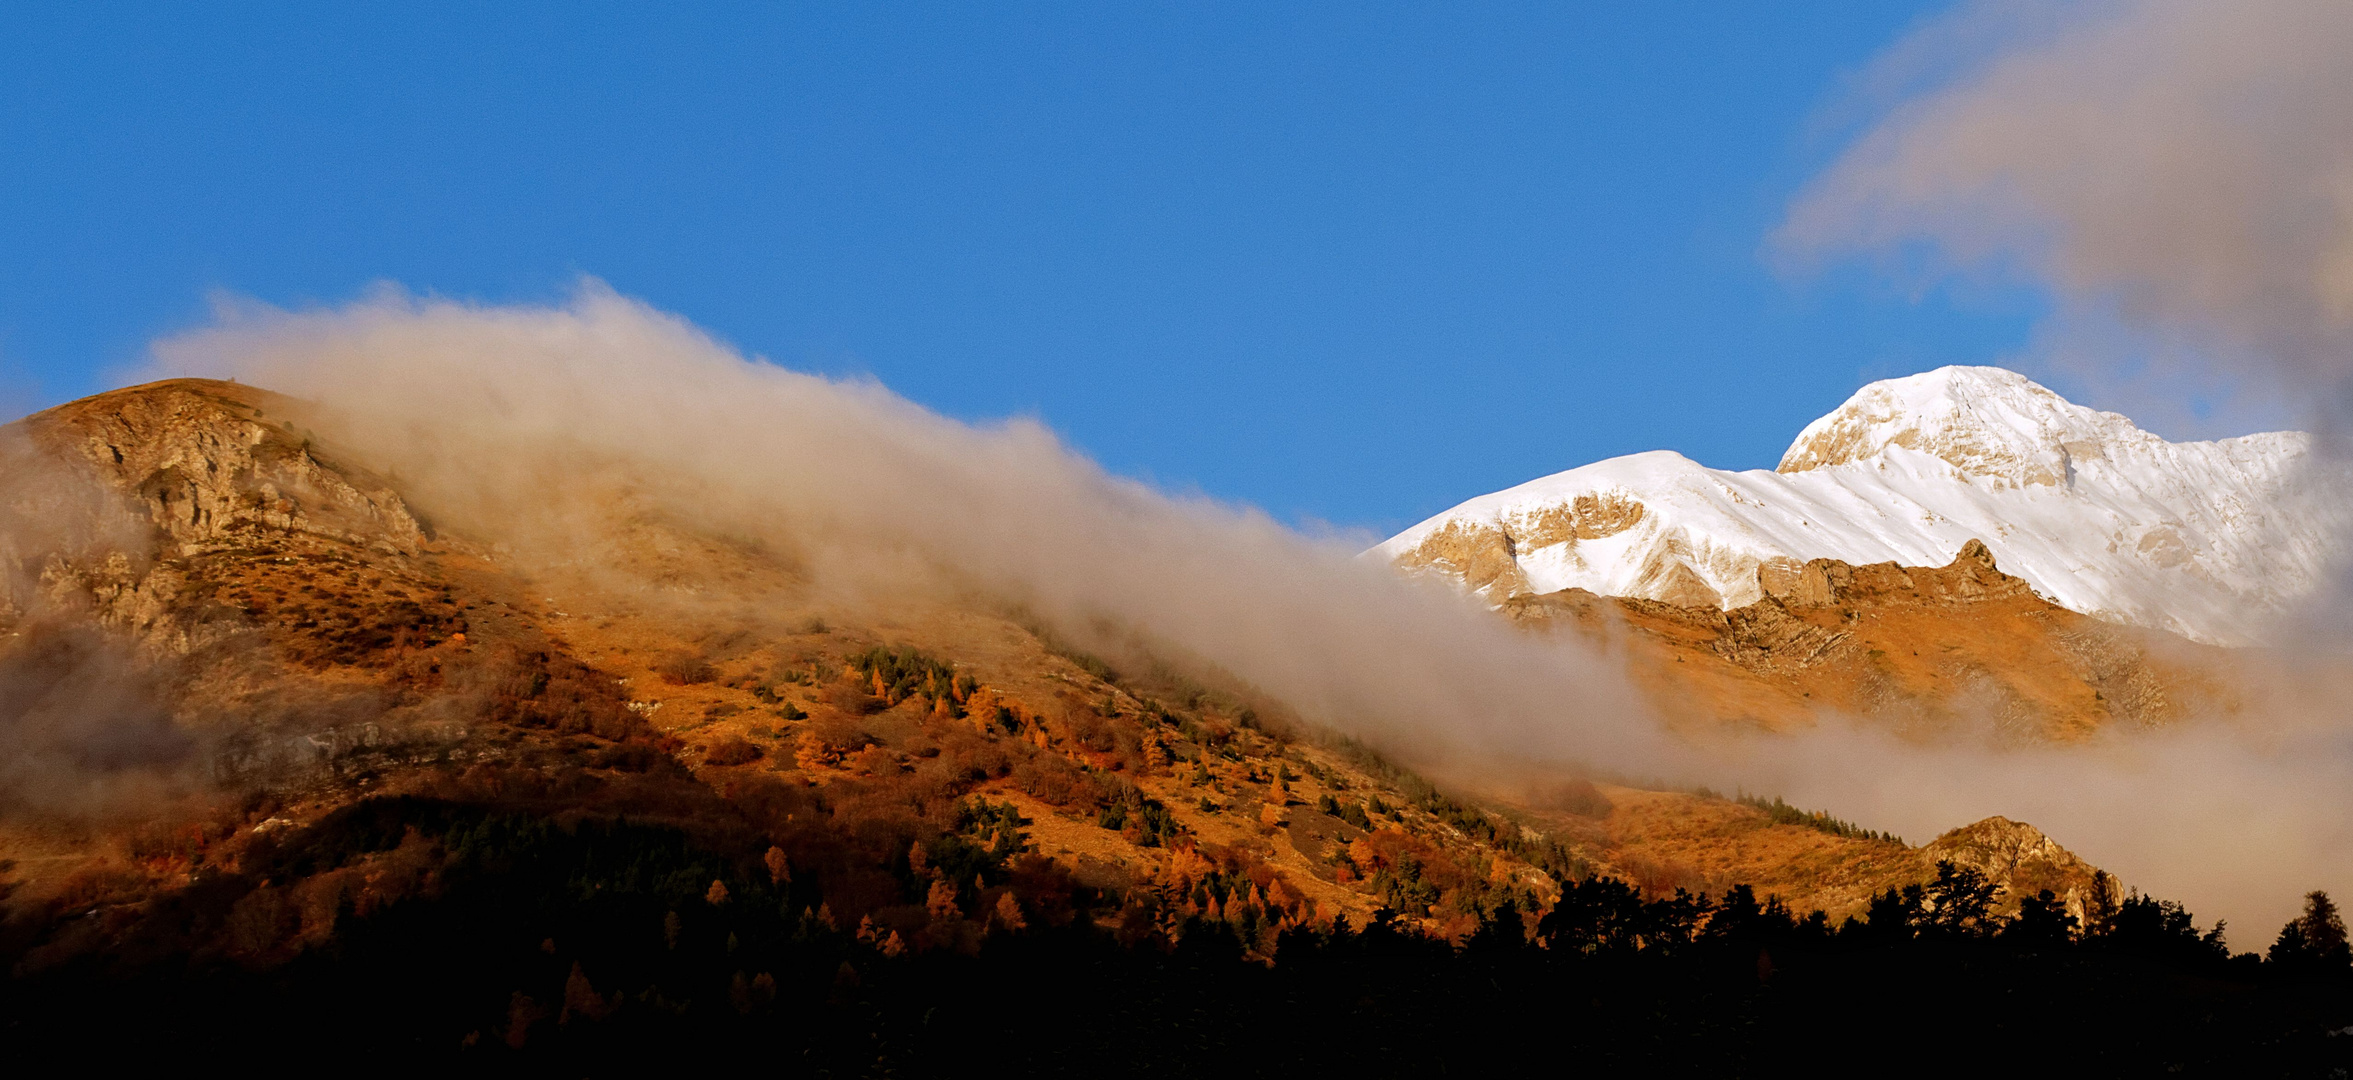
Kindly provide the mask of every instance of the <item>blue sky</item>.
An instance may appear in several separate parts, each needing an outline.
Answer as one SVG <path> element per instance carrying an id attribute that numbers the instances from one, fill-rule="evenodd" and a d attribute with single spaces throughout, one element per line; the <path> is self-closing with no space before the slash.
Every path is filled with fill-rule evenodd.
<path id="1" fill-rule="evenodd" d="M 379 281 L 484 302 L 551 302 L 588 274 L 789 367 L 871 376 L 932 408 L 966 419 L 1035 414 L 1115 471 L 1266 508 L 1284 519 L 1385 532 L 1479 493 L 1611 455 L 1664 447 L 1722 467 L 1769 467 L 1798 428 L 1871 378 L 2005 357 L 2026 344 L 2040 301 L 2025 292 L 1904 293 L 1853 267 L 1799 281 L 1776 276 L 1759 252 L 1790 196 L 1840 145 L 1819 122 L 1850 74 L 1942 5 L 1822 2 L 1805 4 L 1277 5 L 667 5 L 13 6 L 0 17 L 0 398 L 15 413 L 112 386 L 156 335 L 202 322 L 216 291 L 294 306 L 345 302 Z"/>

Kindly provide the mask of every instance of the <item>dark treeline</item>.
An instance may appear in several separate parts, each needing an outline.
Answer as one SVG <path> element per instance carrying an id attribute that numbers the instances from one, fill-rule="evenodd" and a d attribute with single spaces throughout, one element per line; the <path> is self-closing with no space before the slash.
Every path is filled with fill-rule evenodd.
<path id="1" fill-rule="evenodd" d="M 1806 811 L 1791 805 L 1778 796 L 1768 799 L 1762 796 L 1741 792 L 1735 801 L 1766 812 L 1771 823 L 1778 825 L 1797 825 L 1832 835 L 1855 839 L 1903 843 L 1902 838 L 1892 834 L 1865 828 L 1835 817 L 1823 811 Z M 1721 797 L 1703 787 L 1695 792 L 1711 798 Z"/>
<path id="2" fill-rule="evenodd" d="M 599 1076 L 710 1059 L 810 1075 L 961 1075 L 994 1072 L 1233 1076 L 1299 1072 L 1439 1076 L 1541 1061 L 1561 1070 L 1626 1066 L 1727 1075 L 1787 1071 L 1982 1072 L 1991 1065 L 2028 1072 L 2319 1075 L 2353 1060 L 2353 1041 L 2328 1034 L 2353 1022 L 2343 924 L 2319 895 L 2267 959 L 2232 957 L 2177 906 L 2140 896 L 2098 899 L 2085 926 L 2045 894 L 1997 917 L 1994 888 L 1967 869 L 1943 865 L 1935 881 L 1878 896 L 1865 916 L 1834 926 L 1737 887 L 1720 896 L 1647 899 L 1621 881 L 1577 881 L 1545 912 L 1500 902 L 1459 946 L 1413 932 L 1385 914 L 1365 926 L 1274 925 L 1243 916 L 1250 882 L 1212 873 L 1199 888 L 1225 894 L 1227 917 L 1180 916 L 1136 896 L 1079 884 L 1023 850 L 1022 821 L 1010 807 L 964 801 L 951 824 L 878 872 L 827 871 L 824 852 L 622 818 L 555 818 L 433 798 L 365 801 L 157 902 L 101 951 L 40 959 L 102 913 L 59 912 L 47 926 L 11 925 L 0 1050 L 367 1062 L 454 1058 L 500 1069 Z M 430 888 L 362 912 L 349 897 L 313 919 L 256 900 L 362 865 L 379 874 L 414 852 Z M 908 933 L 836 913 L 867 904 Z M 922 903 L 928 922 L 890 915 Z M 294 951 L 273 935 L 310 933 Z"/>

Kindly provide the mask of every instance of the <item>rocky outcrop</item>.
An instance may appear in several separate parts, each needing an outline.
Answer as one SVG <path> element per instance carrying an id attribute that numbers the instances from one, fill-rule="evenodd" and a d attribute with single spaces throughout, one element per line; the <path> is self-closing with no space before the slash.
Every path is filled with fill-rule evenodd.
<path id="1" fill-rule="evenodd" d="M 2071 487 L 2082 464 L 2108 461 L 2111 447 L 2128 452 L 2163 446 L 2163 440 L 2139 429 L 2123 416 L 2079 407 L 2015 372 L 1989 367 L 1952 367 L 1903 379 L 1882 381 L 1863 388 L 1838 409 L 1808 425 L 1785 453 L 1776 471 L 1787 474 L 1875 459 L 1895 447 L 1936 458 L 1976 481 L 1999 487 Z"/>
<path id="2" fill-rule="evenodd" d="M 1584 494 L 1563 503 L 1494 522 L 1450 521 L 1397 558 L 1397 565 L 1409 571 L 1438 573 L 1461 583 L 1466 589 L 1499 600 L 1533 591 L 1518 559 L 1522 552 L 1559 547 L 1573 557 L 1578 542 L 1606 539 L 1641 524 L 1648 512 L 1644 504 L 1621 493 Z M 1640 593 L 1682 603 L 1714 602 L 1715 592 L 1678 560 L 1653 560 Z"/>
<path id="3" fill-rule="evenodd" d="M 1745 669 L 1764 674 L 1792 672 L 1843 657 L 1853 632 L 1804 616 L 1808 610 L 1846 605 L 1959 605 L 2033 594 L 2026 584 L 2001 572 L 1984 544 L 1971 540 L 1948 566 L 1936 568 L 1908 568 L 1889 563 L 1857 567 L 1822 558 L 1797 566 L 1770 567 L 1759 575 L 1767 596 L 1762 600 L 1724 612 L 1704 598 L 1687 603 L 1627 598 L 1615 601 L 1624 610 L 1698 631 L 1710 652 Z M 1541 620 L 1556 611 L 1593 612 L 1596 597 L 1582 590 L 1565 590 L 1558 598 L 1522 598 L 1506 605 L 1506 611 L 1521 621 Z"/>
<path id="4" fill-rule="evenodd" d="M 175 380 L 103 393 L 0 427 L 0 661 L 39 665 L 57 640 L 103 640 L 109 678 L 152 684 L 175 729 L 199 746 L 172 782 L 272 786 L 309 784 L 352 762 L 414 763 L 420 754 L 450 761 L 482 717 L 484 699 L 541 694 L 545 683 L 501 683 L 493 667 L 560 664 L 563 652 L 535 625 L 502 613 L 500 637 L 469 621 L 484 599 L 443 560 L 472 550 L 462 543 L 435 542 L 388 479 L 340 458 L 313 432 L 303 403 L 234 383 Z"/>
<path id="5" fill-rule="evenodd" d="M 335 462 L 295 419 L 298 403 L 253 388 L 207 380 L 173 380 L 103 394 L 43 412 L 9 426 L 0 438 L 6 465 L 0 480 L 0 618 L 18 619 L 34 608 L 62 613 L 80 611 L 160 652 L 185 655 L 250 625 L 254 602 L 220 603 L 217 585 L 280 573 L 274 567 L 329 557 L 405 562 L 421 552 L 426 532 L 390 483 L 363 470 Z"/>
<path id="6" fill-rule="evenodd" d="M 2031 825 L 1996 815 L 1950 831 L 1920 849 L 1930 866 L 1939 860 L 1975 870 L 2005 889 L 2000 901 L 2007 907 L 2014 907 L 2019 899 L 2048 890 L 2066 903 L 2071 913 L 2082 918 L 2084 899 L 2092 893 L 2097 869 Z"/>
<path id="7" fill-rule="evenodd" d="M 2200 657 L 2207 649 L 2062 610 L 2001 569 L 1985 545 L 1972 540 L 1946 566 L 1852 565 L 1828 559 L 1770 565 L 1757 575 L 1763 598 L 1725 611 L 1703 598 L 1693 603 L 1602 596 L 1580 589 L 1506 599 L 1498 606 L 1507 617 L 1530 628 L 1565 625 L 1622 640 L 1669 715 L 1780 729 L 1810 725 L 1826 710 L 1871 717 L 1926 738 L 1975 730 L 2003 743 L 2080 739 L 2113 723 L 2149 728 L 2169 723 L 2202 700 L 2225 702 L 2219 655 Z"/>
<path id="8" fill-rule="evenodd" d="M 272 416 L 265 406 L 290 406 L 284 399 L 235 384 L 201 380 L 173 380 L 106 394 L 35 415 L 22 422 L 32 440 L 87 462 L 105 488 L 128 495 L 182 554 L 192 554 L 252 527 L 304 532 L 408 555 L 417 552 L 424 531 L 391 485 L 360 470 L 326 463 L 308 433 L 287 416 Z"/>
<path id="9" fill-rule="evenodd" d="M 1949 831 L 1924 847 L 1931 858 L 1948 860 L 1978 870 L 1994 881 L 2008 881 L 2021 875 L 2078 874 L 2088 877 L 2094 868 L 2031 825 L 1995 816 Z"/>
<path id="10" fill-rule="evenodd" d="M 2028 583 L 2000 571 L 1988 547 L 1978 539 L 1968 540 L 1945 567 L 1904 567 L 1892 562 L 1853 566 L 1833 559 L 1817 559 L 1798 565 L 1785 560 L 1764 564 L 1758 570 L 1758 584 L 1767 597 L 1798 605 L 1834 605 L 1851 602 L 1964 603 L 2034 594 Z"/>
<path id="11" fill-rule="evenodd" d="M 1412 572 L 1435 572 L 1459 582 L 1468 591 L 1501 599 L 1528 593 L 1528 582 L 1516 559 L 1516 547 L 1511 533 L 1506 528 L 1462 522 L 1450 522 L 1424 539 L 1415 549 L 1399 560 L 1399 567 Z"/>

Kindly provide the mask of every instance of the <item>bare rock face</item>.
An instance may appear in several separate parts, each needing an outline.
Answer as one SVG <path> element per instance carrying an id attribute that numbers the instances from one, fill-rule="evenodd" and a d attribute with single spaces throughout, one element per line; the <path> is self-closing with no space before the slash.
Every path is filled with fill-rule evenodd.
<path id="1" fill-rule="evenodd" d="M 2081 918 L 2084 898 L 2091 893 L 2098 870 L 2031 825 L 1996 816 L 1947 832 L 1921 849 L 1923 856 L 1932 863 L 1941 859 L 1977 871 L 2005 889 L 2004 902 L 2013 906 L 2017 900 L 2047 890 L 2067 903 L 2069 910 Z"/>
<path id="2" fill-rule="evenodd" d="M 1872 384 L 1805 429 L 1786 452 L 1776 470 L 1786 474 L 1873 460 L 1894 446 L 1938 458 L 1967 476 L 1999 486 L 2071 486 L 2082 463 L 2106 460 L 2111 448 L 2134 450 L 2162 444 L 2162 440 L 2135 427 L 2126 417 L 2080 407 L 2015 372 L 1989 367 L 1948 367 L 1937 371 Z"/>
<path id="3" fill-rule="evenodd" d="M 1785 674 L 1841 658 L 1853 633 L 1805 617 L 1822 609 L 1853 605 L 1880 608 L 1895 606 L 1964 605 L 1986 600 L 2033 595 L 2027 584 L 2000 572 L 1985 544 L 1969 541 L 1951 563 L 1941 568 L 1903 567 L 1891 562 L 1857 567 L 1829 559 L 1816 559 L 1802 565 L 1769 565 L 1759 570 L 1765 598 L 1727 611 L 1715 608 L 1712 595 L 1692 602 L 1621 598 L 1615 602 L 1626 610 L 1705 632 L 1707 649 L 1723 659 L 1760 674 Z M 1547 598 L 1524 598 L 1505 606 L 1508 614 L 1523 622 L 1541 618 L 1547 608 L 1576 606 L 1589 611 L 1595 598 L 1582 590 L 1565 590 L 1562 604 L 1547 604 Z M 1579 599 L 1574 605 L 1566 599 L 1570 593 Z"/>
<path id="4" fill-rule="evenodd" d="M 1758 582 L 1766 596 L 1799 605 L 1832 605 L 1858 600 L 1928 603 L 1960 603 L 2033 594 L 2026 582 L 2001 572 L 1985 543 L 1972 538 L 1964 544 L 1952 561 L 1943 567 L 1904 567 L 1892 562 L 1855 566 L 1833 559 L 1815 559 L 1799 566 L 1785 560 L 1759 566 Z"/>
<path id="5" fill-rule="evenodd" d="M 213 602 L 207 575 L 216 576 L 222 560 L 245 563 L 303 557 L 330 548 L 398 560 L 419 554 L 425 531 L 390 484 L 362 470 L 332 462 L 293 418 L 295 402 L 245 386 L 207 380 L 174 380 L 114 392 L 51 409 L 0 430 L 0 615 L 13 622 L 33 609 L 84 613 L 160 652 L 182 654 L 203 647 L 250 621 L 242 609 Z"/>
<path id="6" fill-rule="evenodd" d="M 1471 592 L 1501 598 L 1526 594 L 1529 590 L 1525 575 L 1515 559 L 1516 547 L 1511 533 L 1507 529 L 1451 521 L 1423 541 L 1401 564 L 1411 570 L 1426 570 L 1454 578 Z"/>
<path id="7" fill-rule="evenodd" d="M 276 396 L 231 384 L 202 380 L 175 380 L 103 397 L 105 409 L 78 402 L 25 420 L 35 440 L 72 451 L 90 464 L 107 488 L 132 495 L 159 529 L 187 555 L 221 542 L 242 529 L 258 527 L 305 532 L 404 554 L 415 554 L 423 538 L 419 524 L 390 485 L 354 469 L 326 464 L 293 420 L 272 418 L 264 409 Z"/>
<path id="8" fill-rule="evenodd" d="M 2033 866 L 2047 865 L 2067 870 L 2091 870 L 2087 864 L 2032 825 L 1996 816 L 1947 832 L 1927 846 L 1928 850 L 1959 865 L 1970 866 L 2000 881 Z"/>
<path id="9" fill-rule="evenodd" d="M 389 480 L 342 459 L 306 427 L 306 405 L 232 382 L 175 380 L 107 392 L 0 427 L 0 661 L 47 670 L 61 643 L 87 641 L 106 682 L 146 686 L 174 732 L 180 757 L 158 765 L 158 783 L 201 785 L 219 781 L 279 788 L 320 782 L 353 762 L 383 764 L 403 755 L 455 753 L 482 716 L 478 691 L 515 665 L 574 665 L 525 618 L 503 616 L 503 651 L 468 644 L 468 611 L 483 599 L 448 572 L 445 557 L 472 549 L 443 538 L 433 541 Z M 589 682 L 594 718 L 610 727 L 622 713 L 611 688 Z M 0 759 L 9 751 L 18 717 L 0 714 Z"/>
<path id="10" fill-rule="evenodd" d="M 1852 565 L 1829 559 L 1768 564 L 1759 570 L 1760 600 L 1725 610 L 1706 597 L 1687 603 L 1597 595 L 1581 589 L 1504 599 L 1497 607 L 1510 619 L 1532 629 L 1569 627 L 1631 643 L 1631 657 L 1668 715 L 1785 730 L 1817 723 L 1826 710 L 1873 718 L 1915 735 L 1986 734 L 2002 742 L 2081 739 L 2112 723 L 2147 729 L 2171 723 L 2202 702 L 2228 708 L 2227 685 L 2213 678 L 2226 658 L 2063 610 L 1999 567 L 1986 545 L 1970 540 L 1946 566 Z"/>
<path id="11" fill-rule="evenodd" d="M 1565 503 L 1490 523 L 1450 521 L 1397 560 L 1406 570 L 1435 572 L 1461 582 L 1466 589 L 1498 601 L 1533 591 L 1517 559 L 1521 552 L 1564 545 L 1573 552 L 1578 542 L 1611 538 L 1641 523 L 1649 512 L 1642 503 L 1618 493 L 1583 494 Z M 1643 596 L 1657 596 L 1679 603 L 1714 603 L 1717 595 L 1681 562 L 1656 558 L 1646 569 Z"/>

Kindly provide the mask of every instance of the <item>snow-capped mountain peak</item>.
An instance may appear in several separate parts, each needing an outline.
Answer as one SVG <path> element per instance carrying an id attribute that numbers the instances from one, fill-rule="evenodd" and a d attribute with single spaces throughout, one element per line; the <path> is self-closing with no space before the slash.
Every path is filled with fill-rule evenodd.
<path id="1" fill-rule="evenodd" d="M 1493 599 L 1577 587 L 1604 594 L 1733 607 L 1763 598 L 1765 577 L 1813 558 L 1942 566 L 1971 538 L 1984 541 L 2000 565 L 2061 606 L 2113 621 L 2170 630 L 2201 641 L 2237 644 L 2260 642 L 2277 616 L 2315 588 L 2326 569 L 2332 533 L 2309 500 L 2290 497 L 2311 458 L 2309 437 L 2288 431 L 2207 442 L 2170 443 L 2117 414 L 2080 407 L 2015 372 L 1989 367 L 1949 367 L 1869 385 L 1800 433 L 1775 471 L 1716 471 L 1664 450 L 1602 461 L 1469 501 L 1407 530 L 1373 550 L 1409 570 L 1441 574 Z"/>
<path id="2" fill-rule="evenodd" d="M 2112 450 L 2144 451 L 2163 440 L 2136 427 L 2127 417 L 2078 406 L 2019 374 L 1997 367 L 1949 366 L 1931 372 L 1869 384 L 1834 411 L 1806 426 L 1783 456 L 1776 471 L 1787 474 L 1878 458 L 1890 447 L 1902 447 L 1944 460 L 1964 475 L 2022 486 L 2068 484 L 2076 458 L 2102 459 Z"/>

